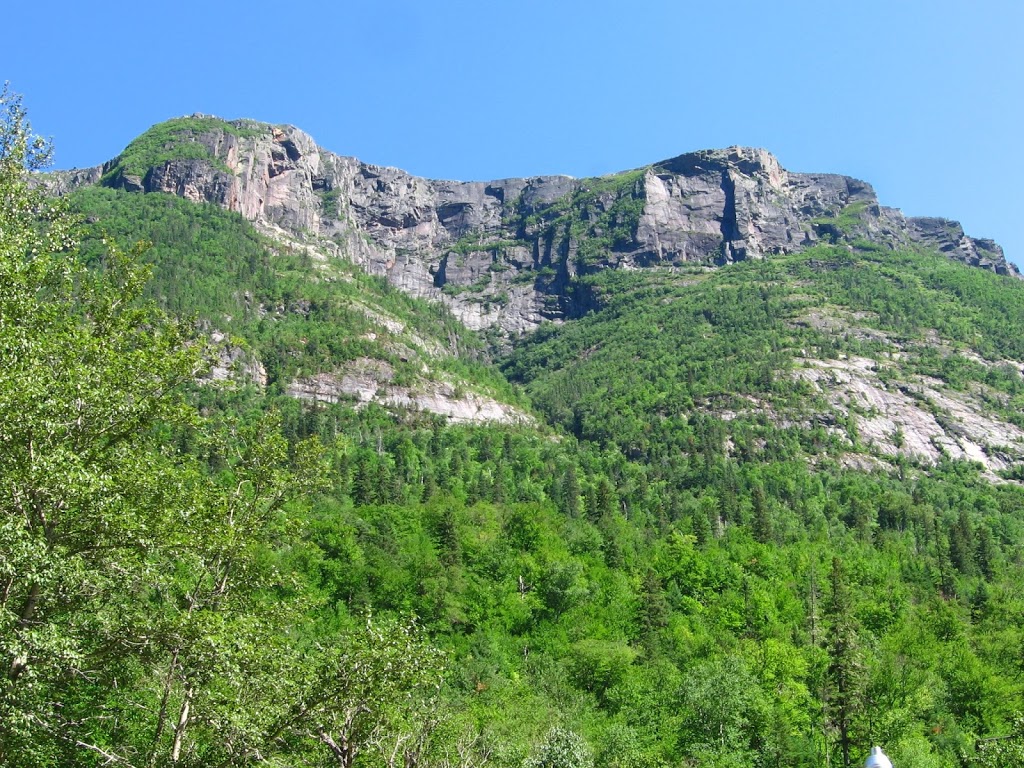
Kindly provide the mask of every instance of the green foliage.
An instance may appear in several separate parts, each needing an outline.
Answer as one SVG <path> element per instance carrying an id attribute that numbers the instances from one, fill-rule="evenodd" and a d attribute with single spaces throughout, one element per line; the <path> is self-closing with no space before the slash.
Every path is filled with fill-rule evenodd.
<path id="1" fill-rule="evenodd" d="M 524 237 L 541 233 L 547 239 L 566 238 L 576 246 L 578 267 L 585 267 L 605 261 L 610 251 L 627 250 L 632 246 L 644 203 L 642 179 L 647 169 L 640 169 L 610 176 L 583 179 L 572 192 L 555 201 L 532 210 L 517 208 L 515 221 L 509 223 Z"/>
<path id="2" fill-rule="evenodd" d="M 330 218 L 338 215 L 339 211 L 339 202 L 341 198 L 341 191 L 338 189 L 330 189 L 318 193 L 321 201 L 322 210 L 325 217 Z"/>
<path id="3" fill-rule="evenodd" d="M 572 731 L 556 727 L 549 732 L 538 749 L 536 755 L 529 758 L 523 762 L 523 768 L 592 768 L 594 764 L 593 756 L 585 741 L 577 734 Z"/>
<path id="4" fill-rule="evenodd" d="M 514 402 L 520 399 L 502 377 L 472 359 L 481 353 L 481 344 L 442 307 L 409 298 L 383 281 L 343 262 L 333 262 L 328 269 L 314 269 L 307 252 L 284 249 L 262 237 L 239 214 L 161 194 L 136 194 L 93 186 L 74 193 L 70 202 L 74 210 L 96 222 L 84 233 L 81 250 L 88 262 L 100 261 L 105 240 L 148 243 L 143 259 L 152 266 L 152 277 L 143 292 L 165 310 L 180 317 L 195 315 L 205 327 L 217 330 L 243 343 L 252 356 L 262 361 L 272 385 L 283 387 L 295 376 L 335 370 L 342 364 L 363 358 L 380 359 L 396 371 L 396 380 L 412 382 L 423 376 L 423 359 L 429 357 L 432 368 Z M 453 346 L 463 355 L 433 355 L 433 349 Z M 392 331 L 374 319 L 383 316 L 403 330 Z M 415 352 L 414 357 L 397 350 L 405 348 Z"/>
<path id="5" fill-rule="evenodd" d="M 150 551 L 167 551 L 180 529 L 180 504 L 186 497 L 181 473 L 189 474 L 188 463 L 159 450 L 151 430 L 165 419 L 187 424 L 190 418 L 177 391 L 201 369 L 201 347 L 191 344 L 187 328 L 137 300 L 146 274 L 114 246 L 107 248 L 101 271 L 87 272 L 75 253 L 76 225 L 61 206 L 27 184 L 27 173 L 43 156 L 33 142 L 18 101 L 5 92 L 0 135 L 0 229 L 5 233 L 0 248 L 0 363 L 6 371 L 0 393 L 0 464 L 6 481 L 0 494 L 0 578 L 3 584 L 0 606 L 0 759 L 40 761 L 67 712 L 61 701 L 63 686 L 74 672 L 86 679 L 116 657 L 126 616 L 119 610 L 123 590 L 153 566 Z"/>
<path id="6" fill-rule="evenodd" d="M 681 415 L 711 401 L 724 408 L 741 395 L 756 394 L 784 400 L 792 394 L 772 383 L 792 366 L 792 347 L 825 345 L 828 341 L 812 331 L 793 327 L 788 321 L 803 305 L 764 273 L 775 268 L 744 264 L 742 269 L 720 273 L 694 287 L 689 280 L 664 278 L 656 282 L 640 274 L 604 271 L 586 280 L 606 305 L 603 310 L 564 327 L 542 329 L 510 357 L 505 370 L 511 378 L 526 383 L 536 405 L 583 439 L 614 442 L 633 454 L 643 453 L 646 444 L 663 440 L 679 443 L 690 430 L 682 423 Z"/>
<path id="7" fill-rule="evenodd" d="M 767 703 L 764 693 L 740 658 L 719 658 L 694 665 L 681 690 L 683 718 L 681 725 L 681 741 L 688 746 L 686 750 L 696 759 L 705 759 L 716 765 L 745 765 L 756 761 L 767 714 Z"/>
<path id="8" fill-rule="evenodd" d="M 842 757 L 838 726 L 814 734 L 826 700 L 831 724 L 847 717 L 851 760 L 869 745 L 870 701 L 885 701 L 887 744 L 909 735 L 937 709 L 973 728 L 993 729 L 1005 716 L 1006 693 L 993 686 L 985 671 L 1001 668 L 997 653 L 969 659 L 957 647 L 966 633 L 978 640 L 988 629 L 968 623 L 966 609 L 948 609 L 941 594 L 943 550 L 933 538 L 935 516 L 954 529 L 958 519 L 942 511 L 992 503 L 1012 511 L 1021 500 L 1019 488 L 997 489 L 952 473 L 901 480 L 848 473 L 813 474 L 801 461 L 771 465 L 755 460 L 697 481 L 678 474 L 659 487 L 667 498 L 657 499 L 640 492 L 664 468 L 626 464 L 614 454 L 565 438 L 556 446 L 523 433 L 501 448 L 504 438 L 498 427 L 455 427 L 377 437 L 350 432 L 369 460 L 380 448 L 393 476 L 404 478 L 383 507 L 376 501 L 319 519 L 310 540 L 324 543 L 318 583 L 355 610 L 370 603 L 380 610 L 413 611 L 465 667 L 448 693 L 472 709 L 515 695 L 520 715 L 538 695 L 565 718 L 591 712 L 593 743 L 622 716 L 629 719 L 634 737 L 667 760 L 687 755 L 726 764 L 747 764 L 763 751 L 806 766 Z M 806 529 L 775 519 L 784 533 L 777 544 L 760 545 L 742 521 L 744 507 L 754 507 L 758 493 L 777 516 L 786 508 L 798 509 Z M 566 465 L 573 465 L 580 489 L 608 488 L 629 508 L 629 522 L 618 515 L 619 500 L 602 508 L 601 493 L 580 493 L 584 508 L 573 518 L 562 517 Z M 874 542 L 855 535 L 857 522 L 844 512 L 862 501 L 885 510 Z M 686 531 L 700 514 L 720 530 L 700 543 Z M 1007 543 L 1020 533 L 1019 521 L 993 512 L 1006 531 Z M 842 552 L 844 577 L 828 578 L 834 552 Z M 815 532 L 815 515 L 825 515 L 833 542 Z M 702 731 L 714 704 L 721 728 Z M 908 552 L 923 548 L 928 554 L 904 560 Z M 740 677 L 730 689 L 724 669 Z M 701 660 L 711 665 L 685 676 Z M 735 510 L 721 501 L 735 493 Z M 660 682 L 645 684 L 647 669 Z"/>
<path id="9" fill-rule="evenodd" d="M 18 99 L 4 92 L 0 117 L 0 223 L 5 235 L 0 247 L 0 361 L 7 372 L 0 390 L 0 462 L 5 480 L 0 499 L 0 758 L 4 766 L 250 764 L 254 755 L 282 751 L 282 737 L 299 727 L 293 703 L 310 668 L 308 649 L 287 640 L 310 605 L 303 582 L 283 573 L 277 560 L 295 542 L 302 507 L 291 500 L 319 491 L 325 473 L 316 443 L 287 443 L 275 418 L 264 418 L 254 426 L 205 422 L 181 395 L 202 368 L 203 349 L 185 326 L 140 298 L 147 272 L 110 243 L 89 271 L 77 248 L 77 222 L 28 182 L 27 173 L 46 157 L 45 146 L 33 140 Z M 363 698 L 406 694 L 421 683 L 436 686 L 435 652 L 416 643 L 407 627 L 373 635 L 362 647 L 350 636 L 346 642 Z M 388 722 L 397 727 L 408 709 L 397 703 Z M 348 675 L 349 655 L 338 661 Z"/>
<path id="10" fill-rule="evenodd" d="M 461 238 L 448 249 L 454 253 L 461 254 L 476 252 L 490 252 L 499 253 L 507 248 L 527 245 L 526 241 L 518 240 L 489 240 L 481 233 L 471 233 Z"/>
<path id="11" fill-rule="evenodd" d="M 834 240 L 846 239 L 853 235 L 857 228 L 863 224 L 863 215 L 870 205 L 868 201 L 860 201 L 848 205 L 837 211 L 833 211 L 830 215 L 822 216 L 811 219 L 810 225 L 816 229 L 830 236 Z"/>
<path id="12" fill-rule="evenodd" d="M 521 343 L 503 365 L 508 376 L 526 386 L 535 404 L 551 419 L 583 439 L 612 442 L 631 455 L 649 455 L 647 445 L 679 444 L 704 412 L 731 410 L 754 414 L 769 407 L 805 420 L 812 409 L 828 407 L 810 400 L 792 373 L 802 358 L 828 359 L 843 354 L 883 359 L 882 373 L 935 376 L 956 389 L 984 384 L 987 407 L 1012 423 L 1021 420 L 1015 402 L 1024 387 L 1024 377 L 1000 361 L 1021 359 L 1020 339 L 1024 336 L 1022 285 L 932 254 L 857 252 L 822 246 L 799 255 L 728 266 L 711 274 L 603 271 L 581 280 L 601 310 L 567 325 L 544 327 Z M 856 319 L 856 324 L 881 333 L 874 338 L 847 332 L 840 336 L 805 319 L 815 313 Z M 836 446 L 808 446 L 806 429 L 783 438 L 772 429 L 774 451 L 820 450 Z M 737 418 L 731 431 L 750 430 L 747 439 L 766 439 L 764 418 Z M 953 349 L 928 344 L 929 333 L 938 333 Z M 856 416 L 850 415 L 847 438 L 857 444 Z M 977 352 L 985 361 L 973 360 L 960 350 Z M 890 359 L 902 350 L 901 361 L 895 366 Z"/>
<path id="13" fill-rule="evenodd" d="M 223 170 L 227 169 L 202 140 L 203 135 L 222 133 L 237 136 L 257 135 L 257 130 L 239 127 L 214 117 L 191 116 L 172 119 L 155 125 L 131 142 L 114 161 L 110 169 L 104 174 L 103 183 L 127 175 L 141 177 L 151 168 L 160 166 L 172 161 L 185 160 L 204 160 Z"/>
<path id="14" fill-rule="evenodd" d="M 430 738 L 439 718 L 437 695 L 443 680 L 444 659 L 442 654 L 423 640 L 414 622 L 376 621 L 368 619 L 363 627 L 347 631 L 331 639 L 330 646 L 316 648 L 303 659 L 298 682 L 285 701 L 277 702 L 278 717 L 269 730 L 288 745 L 284 753 L 294 758 L 318 760 L 341 766 L 350 766 L 365 753 L 377 752 L 377 759 L 392 762 L 399 758 L 405 766 L 419 762 L 430 748 Z"/>
<path id="15" fill-rule="evenodd" d="M 259 236 L 238 214 L 224 211 L 214 206 L 198 205 L 173 196 L 160 194 L 142 195 L 99 187 L 78 190 L 69 201 L 73 210 L 97 222 L 85 235 L 82 250 L 87 258 L 98 259 L 105 237 L 118 242 L 144 242 L 149 246 L 142 258 L 152 266 L 153 275 L 144 292 L 168 311 L 180 316 L 198 315 L 205 320 L 223 322 L 228 330 L 236 330 L 245 318 L 256 315 L 256 305 L 280 304 L 297 279 L 289 280 L 289 275 L 301 268 L 300 258 L 287 254 L 275 254 L 267 241 Z"/>
<path id="16" fill-rule="evenodd" d="M 970 764 L 979 768 L 1019 768 L 1024 765 L 1024 717 L 1018 714 L 1013 720 L 1013 730 L 1010 734 L 980 741 L 977 746 L 976 754 Z"/>

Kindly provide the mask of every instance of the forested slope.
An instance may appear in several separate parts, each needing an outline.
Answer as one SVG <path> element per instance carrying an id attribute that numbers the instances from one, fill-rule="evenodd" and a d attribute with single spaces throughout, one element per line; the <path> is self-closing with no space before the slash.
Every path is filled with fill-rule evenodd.
<path id="1" fill-rule="evenodd" d="M 259 234 L 239 215 L 165 194 L 140 195 L 101 187 L 87 187 L 70 196 L 71 206 L 91 222 L 81 249 L 88 259 L 102 252 L 105 237 L 118 242 L 146 244 L 142 258 L 154 270 L 145 291 L 162 309 L 181 317 L 195 317 L 207 335 L 219 339 L 222 374 L 243 372 L 250 382 L 272 393 L 286 392 L 310 400 L 388 400 L 391 393 L 402 391 L 415 407 L 417 393 L 433 393 L 443 384 L 443 393 L 456 404 L 468 391 L 494 404 L 495 419 L 515 421 L 526 417 L 515 407 L 519 397 L 499 373 L 478 362 L 484 348 L 480 340 L 457 322 L 443 306 L 413 299 L 353 265 L 294 243 L 279 243 Z M 346 387 L 345 373 L 363 373 L 355 385 Z"/>
<path id="2" fill-rule="evenodd" d="M 2 467 L 0 761 L 10 765 L 544 766 L 817 766 L 858 762 L 873 743 L 884 745 L 898 766 L 1020 765 L 1019 740 L 978 741 L 1018 734 L 1024 667 L 1024 490 L 1020 486 L 1022 284 L 927 252 L 842 243 L 714 269 L 698 264 L 574 276 L 586 315 L 518 337 L 509 351 L 488 348 L 438 307 L 407 298 L 343 260 L 265 239 L 236 214 L 160 194 L 84 188 L 69 203 L 88 218 L 80 227 L 26 183 L 27 145 L 16 142 L 1 166 L 4 294 L 0 295 Z M 409 390 L 441 378 L 514 407 L 524 418 L 463 423 L 381 398 L 303 396 L 292 384 L 366 359 L 386 365 Z M 149 241 L 150 276 L 102 238 Z M 20 116 L 7 113 L 7 131 L 17 139 Z"/>

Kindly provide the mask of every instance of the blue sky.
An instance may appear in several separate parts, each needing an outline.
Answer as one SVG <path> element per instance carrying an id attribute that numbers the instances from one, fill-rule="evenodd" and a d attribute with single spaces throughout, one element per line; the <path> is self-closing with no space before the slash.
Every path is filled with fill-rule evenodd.
<path id="1" fill-rule="evenodd" d="M 1019 230 L 1024 164 L 1020 128 L 1024 111 L 1024 4 L 1016 0 L 871 0 L 843 3 L 772 0 L 723 2 L 578 0 L 334 2 L 75 2 L 17 3 L 4 10 L 8 33 L 0 55 L 0 77 L 23 95 L 35 128 L 56 141 L 58 167 L 92 166 L 116 155 L 132 138 L 157 121 L 195 112 L 299 125 L 331 151 L 437 178 L 482 179 L 555 173 L 588 176 L 634 167 L 696 149 L 740 144 L 767 147 L 791 170 L 845 173 L 872 182 L 882 202 L 912 214 L 959 218 L 970 234 L 1000 241 L 1011 259 L 1024 265 L 1024 237 Z"/>

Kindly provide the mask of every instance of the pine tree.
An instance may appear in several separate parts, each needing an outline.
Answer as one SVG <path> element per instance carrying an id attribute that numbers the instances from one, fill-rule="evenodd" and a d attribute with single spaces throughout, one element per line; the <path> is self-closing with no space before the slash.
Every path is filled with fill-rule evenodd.
<path id="1" fill-rule="evenodd" d="M 643 642 L 649 653 L 655 653 L 658 647 L 658 641 L 657 634 L 668 625 L 670 611 L 659 576 L 651 567 L 645 571 L 641 588 L 640 607 L 640 624 L 643 635 Z"/>
<path id="2" fill-rule="evenodd" d="M 366 453 L 361 453 L 357 460 L 352 485 L 352 501 L 357 505 L 373 504 L 378 500 L 377 487 L 374 468 L 370 459 Z"/>
<path id="3" fill-rule="evenodd" d="M 702 505 L 698 505 L 692 515 L 692 531 L 698 545 L 703 547 L 711 540 L 713 533 L 710 518 L 709 520 L 708 512 Z"/>
<path id="4" fill-rule="evenodd" d="M 774 539 L 773 527 L 768 504 L 763 487 L 758 483 L 753 486 L 751 494 L 753 509 L 752 531 L 755 539 L 761 543 L 769 543 Z"/>
<path id="5" fill-rule="evenodd" d="M 461 564 L 461 552 L 454 510 L 449 507 L 444 510 L 438 526 L 438 539 L 441 562 L 447 566 L 453 566 Z"/>
<path id="6" fill-rule="evenodd" d="M 588 509 L 588 514 L 593 520 L 597 521 L 612 515 L 616 507 L 615 490 L 607 477 L 602 476 L 599 479 L 595 488 L 593 507 Z"/>
<path id="7" fill-rule="evenodd" d="M 839 557 L 833 557 L 830 579 L 831 592 L 826 607 L 826 617 L 829 623 L 827 635 L 828 666 L 826 672 L 826 708 L 830 722 L 839 734 L 838 740 L 844 768 L 850 768 L 852 747 L 854 742 L 856 721 L 862 710 L 863 673 L 859 643 L 851 598 L 843 565 Z"/>
<path id="8" fill-rule="evenodd" d="M 955 523 L 949 531 L 949 556 L 952 564 L 960 573 L 969 574 L 974 572 L 974 561 L 976 548 L 974 534 L 972 527 L 965 511 L 961 510 Z"/>
<path id="9" fill-rule="evenodd" d="M 996 546 L 990 529 L 986 526 L 980 526 L 977 532 L 977 546 L 976 557 L 980 570 L 986 579 L 993 579 L 995 571 Z"/>
<path id="10" fill-rule="evenodd" d="M 560 500 L 563 513 L 572 518 L 579 517 L 581 510 L 580 495 L 581 491 L 575 465 L 570 463 L 564 474 L 561 486 Z"/>

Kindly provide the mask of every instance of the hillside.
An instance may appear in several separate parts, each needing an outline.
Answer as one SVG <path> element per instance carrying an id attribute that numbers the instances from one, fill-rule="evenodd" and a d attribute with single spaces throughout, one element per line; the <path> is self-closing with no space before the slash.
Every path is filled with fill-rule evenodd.
<path id="1" fill-rule="evenodd" d="M 652 452 L 680 439 L 695 413 L 727 422 L 731 452 L 755 456 L 789 442 L 796 453 L 808 452 L 850 464 L 895 471 L 895 464 L 966 460 L 1011 476 L 1022 460 L 1021 369 L 1022 287 L 926 253 L 892 252 L 866 242 L 854 247 L 816 246 L 801 253 L 717 270 L 679 270 L 667 275 L 617 271 L 600 273 L 584 281 L 598 310 L 566 326 L 547 328 L 521 343 L 505 366 L 512 379 L 526 384 L 534 402 L 550 418 L 581 439 L 614 446 L 628 455 L 650 461 Z"/>
<path id="2" fill-rule="evenodd" d="M 195 316 L 216 347 L 217 361 L 209 375 L 216 380 L 236 380 L 272 394 L 282 392 L 310 402 L 386 403 L 391 407 L 438 413 L 455 421 L 527 422 L 530 418 L 517 404 L 518 398 L 502 377 L 476 361 L 481 356 L 483 345 L 442 307 L 407 297 L 354 265 L 328 256 L 315 248 L 259 234 L 237 214 L 165 195 L 137 195 L 100 187 L 82 188 L 72 196 L 72 206 L 95 222 L 83 245 L 86 255 L 100 254 L 104 236 L 128 243 L 148 242 L 145 258 L 154 268 L 147 292 L 163 309 L 180 316 Z"/>
<path id="3" fill-rule="evenodd" d="M 496 379 L 466 395 L 466 379 L 426 374 L 485 351 L 453 320 L 437 335 L 437 310 L 406 301 L 405 314 L 394 314 L 398 294 L 367 300 L 366 272 L 382 276 L 404 294 L 442 304 L 471 328 L 487 328 L 489 343 L 507 351 L 509 337 L 547 322 L 586 317 L 556 336 L 575 351 L 602 349 L 595 362 L 552 359 L 545 332 L 526 341 L 506 370 L 530 386 L 548 418 L 590 440 L 615 433 L 620 448 L 654 426 L 695 408 L 713 415 L 751 416 L 826 434 L 849 463 L 888 466 L 894 456 L 933 464 L 943 458 L 970 460 L 1010 477 L 1024 456 L 1024 432 L 1014 404 L 1020 367 L 1016 286 L 1000 281 L 976 286 L 981 278 L 914 254 L 932 253 L 998 274 L 1019 276 L 994 242 L 967 237 L 954 221 L 909 217 L 879 205 L 869 184 L 833 174 L 790 174 L 767 152 L 742 148 L 694 153 L 608 177 L 580 180 L 552 177 L 469 183 L 431 181 L 331 154 L 298 129 L 197 116 L 156 125 L 103 167 L 54 177 L 57 190 L 78 189 L 76 205 L 124 239 L 155 239 L 156 282 L 164 306 L 176 312 L 200 311 L 218 339 L 235 326 L 250 345 L 249 376 L 300 398 L 328 403 L 346 397 L 438 413 L 459 420 L 528 421 Z M 225 262 L 225 242 L 213 256 L 196 253 L 196 233 L 220 214 L 177 204 L 176 222 L 154 220 L 165 204 L 149 201 L 152 193 L 170 194 L 243 214 L 223 219 L 229 242 L 248 242 L 250 255 Z M 630 362 L 611 381 L 621 387 L 643 376 L 658 406 L 582 415 L 591 400 L 608 405 L 607 373 L 614 357 Z M 246 368 L 243 348 L 225 345 L 222 362 Z M 542 354 L 545 384 L 533 379 L 531 358 Z M 717 274 L 719 266 L 744 262 L 769 264 Z M 243 234 L 242 220 L 253 222 L 263 235 Z M 401 338 L 403 328 L 438 338 Z M 598 426 L 584 434 L 583 416 Z M 643 328 L 669 329 L 644 338 Z M 628 328 L 616 318 L 635 315 Z"/>
<path id="4" fill-rule="evenodd" d="M 739 148 L 698 152 L 602 179 L 536 178 L 479 183 L 431 181 L 327 153 L 298 129 L 197 116 L 157 125 L 105 166 L 48 177 L 84 221 L 71 251 L 54 250 L 47 279 L 1 317 L 11 381 L 42 383 L 0 387 L 5 463 L 57 526 L 0 529 L 8 569 L 0 647 L 13 661 L 0 695 L 0 759 L 15 765 L 541 766 L 811 766 L 852 764 L 879 742 L 900 766 L 1018 766 L 1024 637 L 1024 284 L 993 242 L 970 238 L 952 221 L 908 218 L 879 204 L 868 184 L 836 175 L 787 173 L 768 152 Z M 107 241 L 148 241 L 149 280 L 122 278 Z M 131 371 L 202 357 L 210 364 L 199 380 L 135 381 Z M 144 412 L 122 446 L 92 414 L 131 412 L 151 400 L 169 405 Z M 0 263 L 16 286 L 36 261 L 4 249 Z M 15 484 L 0 500 L 15 521 L 26 498 Z M 36 461 L 37 422 L 53 435 Z M 69 511 L 60 493 L 82 485 Z"/>

